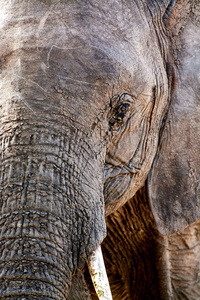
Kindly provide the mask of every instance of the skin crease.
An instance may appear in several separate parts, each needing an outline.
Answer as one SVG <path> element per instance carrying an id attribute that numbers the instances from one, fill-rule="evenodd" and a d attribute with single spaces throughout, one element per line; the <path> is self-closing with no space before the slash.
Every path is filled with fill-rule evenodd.
<path id="1" fill-rule="evenodd" d="M 15 0 L 6 2 L 1 11 L 0 25 L 2 32 L 0 44 L 1 67 L 0 112 L 1 170 L 1 233 L 0 246 L 1 258 L 0 299 L 97 299 L 91 283 L 85 263 L 97 246 L 101 243 L 114 299 L 196 299 L 200 298 L 199 271 L 199 209 L 198 205 L 199 163 L 199 57 L 199 4 L 195 1 L 100 1 L 91 1 Z"/>

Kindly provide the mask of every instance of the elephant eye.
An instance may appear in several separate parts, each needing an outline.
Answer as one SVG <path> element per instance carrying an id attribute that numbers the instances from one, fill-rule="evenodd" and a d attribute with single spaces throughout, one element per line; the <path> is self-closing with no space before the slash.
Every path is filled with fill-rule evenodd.
<path id="1" fill-rule="evenodd" d="M 109 121 L 110 130 L 114 130 L 114 127 L 121 125 L 130 105 L 130 103 L 126 102 L 122 103 L 119 103 L 112 111 L 111 117 Z"/>

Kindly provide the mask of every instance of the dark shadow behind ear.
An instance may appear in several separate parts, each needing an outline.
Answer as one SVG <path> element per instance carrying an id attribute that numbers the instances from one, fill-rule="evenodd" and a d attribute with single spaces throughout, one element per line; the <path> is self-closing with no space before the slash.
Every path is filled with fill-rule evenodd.
<path id="1" fill-rule="evenodd" d="M 184 1 L 178 1 L 179 7 L 174 6 L 171 11 L 172 17 L 165 20 L 167 29 L 171 37 L 171 48 L 173 55 L 173 60 L 172 67 L 176 69 L 176 79 L 170 95 L 170 105 L 163 129 L 161 134 L 157 153 L 147 181 L 150 205 L 158 228 L 161 233 L 165 235 L 182 229 L 200 217 L 200 140 L 200 18 L 197 19 L 195 15 L 195 9 L 184 4 Z M 184 20 L 181 27 L 180 11 Z M 169 81 L 171 81 L 171 71 L 168 71 Z"/>

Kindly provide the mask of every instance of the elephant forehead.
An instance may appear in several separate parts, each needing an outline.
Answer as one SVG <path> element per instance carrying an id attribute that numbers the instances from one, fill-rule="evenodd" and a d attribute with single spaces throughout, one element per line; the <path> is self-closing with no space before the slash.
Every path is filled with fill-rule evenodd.
<path id="1" fill-rule="evenodd" d="M 100 96 L 100 102 L 105 100 L 102 96 L 102 92 L 106 97 L 106 92 L 112 88 L 113 93 L 117 94 L 128 90 L 132 92 L 137 90 L 140 93 L 151 95 L 152 87 L 156 84 L 156 80 L 154 72 L 154 67 L 147 58 L 140 57 L 137 52 L 127 48 L 122 47 L 122 49 L 110 47 L 109 49 L 84 44 L 79 49 L 61 49 L 57 47 L 52 47 L 49 56 L 49 65 L 50 69 L 59 82 L 63 89 L 67 88 L 68 92 L 73 92 L 76 98 L 82 96 L 81 99 L 87 100 Z"/>
<path id="2" fill-rule="evenodd" d="M 128 3 L 124 6 L 121 2 L 104 1 L 99 5 L 97 1 L 58 1 L 52 4 L 45 1 L 38 1 L 38 6 L 31 2 L 25 7 L 22 0 L 14 16 L 12 12 L 12 7 L 16 1 L 6 3 L 6 18 L 2 17 L 1 24 L 6 36 L 2 36 L 3 46 L 2 54 L 7 58 L 11 56 L 17 63 L 10 62 L 10 75 L 15 76 L 15 81 L 28 81 L 29 89 L 39 98 L 44 99 L 43 91 L 48 91 L 52 98 L 56 99 L 56 108 L 68 101 L 78 115 L 80 105 L 84 107 L 83 112 L 87 115 L 91 115 L 87 108 L 89 104 L 93 110 L 97 109 L 96 116 L 114 94 L 120 94 L 124 92 L 132 92 L 151 94 L 156 81 L 156 72 L 158 75 L 155 64 L 162 66 L 160 55 L 156 40 L 144 13 L 138 9 L 134 2 Z M 157 85 L 161 81 L 160 76 Z"/>
<path id="3" fill-rule="evenodd" d="M 136 74 L 139 70 L 148 82 L 151 77 L 151 69 L 153 60 L 146 50 L 151 48 L 153 53 L 157 52 L 154 46 L 155 39 L 145 14 L 133 1 L 124 5 L 119 1 L 113 5 L 112 1 L 103 1 L 99 4 L 94 1 L 81 1 L 55 1 L 58 3 L 38 1 L 38 6 L 30 2 L 28 6 L 24 6 L 22 1 L 18 5 L 18 9 L 13 17 L 12 8 L 15 1 L 6 3 L 6 17 L 2 16 L 0 26 L 6 31 L 6 38 L 1 38 L 4 42 L 3 51 L 5 55 L 19 48 L 33 48 L 38 51 L 42 48 L 47 50 L 46 56 L 44 62 L 48 68 L 50 60 L 56 52 L 57 57 L 57 61 L 61 60 L 63 67 L 67 64 L 70 70 L 70 66 L 67 62 L 69 58 L 80 59 L 87 64 L 89 70 L 90 60 L 95 58 L 99 63 L 91 68 L 98 73 L 104 69 L 104 73 L 96 75 L 90 70 L 91 80 L 94 81 L 100 76 L 104 77 L 115 74 L 116 64 L 131 74 Z M 76 80 L 85 79 L 85 73 L 79 64 L 79 73 Z M 74 73 L 77 67 L 73 63 Z M 122 72 L 119 67 L 118 76 Z"/>
<path id="4" fill-rule="evenodd" d="M 86 72 L 78 72 L 83 81 L 87 78 L 89 83 L 105 83 L 113 87 L 136 89 L 137 85 L 142 85 L 144 90 L 147 85 L 152 86 L 155 81 L 155 69 L 154 62 L 157 61 L 160 65 L 160 55 L 156 39 L 152 32 L 144 14 L 140 13 L 136 14 L 137 8 L 134 2 L 123 7 L 119 0 L 114 7 L 111 1 L 103 1 L 100 6 L 96 1 L 91 1 L 86 5 L 79 5 L 79 9 L 74 11 L 70 17 L 68 23 L 68 35 L 69 39 L 67 44 L 75 47 L 74 52 L 74 56 L 81 58 L 82 67 L 78 66 L 78 70 L 82 70 L 83 65 L 87 68 Z M 65 18 L 68 14 L 66 11 Z M 77 62 L 77 58 L 74 60 Z"/>

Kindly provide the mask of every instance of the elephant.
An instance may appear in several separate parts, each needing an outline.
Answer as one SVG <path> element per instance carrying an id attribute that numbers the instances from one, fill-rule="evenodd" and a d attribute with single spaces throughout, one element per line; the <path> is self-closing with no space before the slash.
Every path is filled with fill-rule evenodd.
<path id="1" fill-rule="evenodd" d="M 45 0 L 3 0 L 0 9 L 0 68 L 1 72 L 0 105 L 1 160 L 0 187 L 0 237 L 0 299 L 20 300 L 31 299 L 59 300 L 98 299 L 106 300 L 151 299 L 200 299 L 200 234 L 199 183 L 200 157 L 199 153 L 200 127 L 200 75 L 200 4 L 198 0 Z"/>

